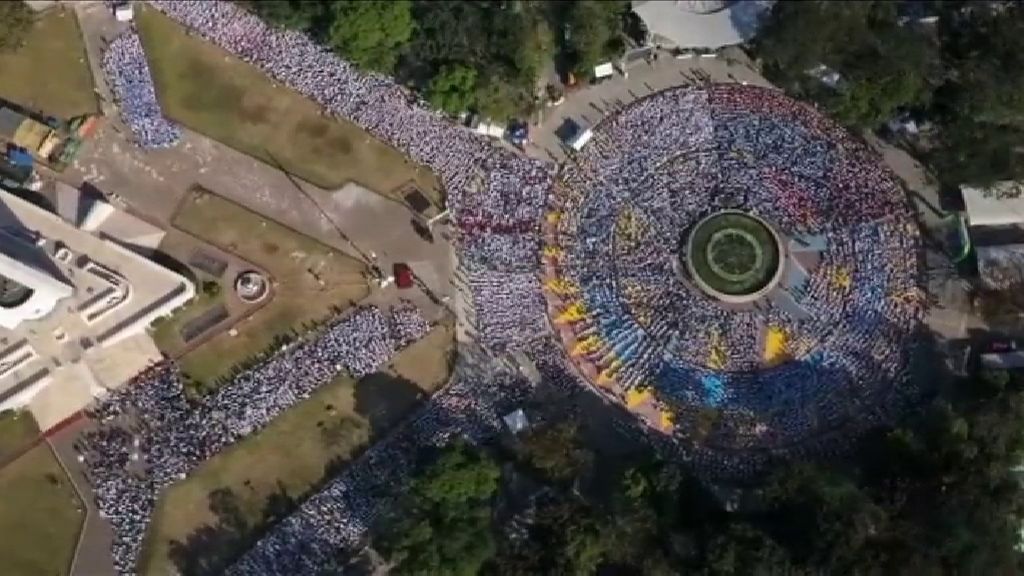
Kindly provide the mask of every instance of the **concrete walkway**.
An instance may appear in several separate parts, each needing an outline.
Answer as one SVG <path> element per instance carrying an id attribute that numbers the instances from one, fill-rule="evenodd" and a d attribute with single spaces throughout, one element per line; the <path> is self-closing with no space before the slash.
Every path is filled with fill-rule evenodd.
<path id="1" fill-rule="evenodd" d="M 100 576 L 115 574 L 111 553 L 111 547 L 113 536 L 109 523 L 100 516 L 95 505 L 95 498 L 91 486 L 85 476 L 82 464 L 78 462 L 76 453 L 73 447 L 74 440 L 91 425 L 87 420 L 83 419 L 50 437 L 49 442 L 55 454 L 68 473 L 71 480 L 82 497 L 86 508 L 86 516 L 75 557 L 72 564 L 71 575 L 76 576 Z"/>

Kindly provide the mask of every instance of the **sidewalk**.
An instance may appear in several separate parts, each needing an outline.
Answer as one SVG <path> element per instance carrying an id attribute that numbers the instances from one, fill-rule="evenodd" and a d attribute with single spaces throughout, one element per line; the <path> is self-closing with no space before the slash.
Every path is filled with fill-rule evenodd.
<path id="1" fill-rule="evenodd" d="M 80 433 L 89 427 L 89 420 L 81 419 L 50 437 L 49 441 L 54 453 L 68 472 L 70 478 L 83 500 L 86 508 L 86 517 L 83 525 L 79 544 L 71 569 L 72 576 L 102 576 L 115 574 L 111 551 L 113 534 L 109 523 L 100 516 L 95 506 L 94 497 L 91 486 L 85 477 L 82 465 L 78 462 L 73 443 Z"/>

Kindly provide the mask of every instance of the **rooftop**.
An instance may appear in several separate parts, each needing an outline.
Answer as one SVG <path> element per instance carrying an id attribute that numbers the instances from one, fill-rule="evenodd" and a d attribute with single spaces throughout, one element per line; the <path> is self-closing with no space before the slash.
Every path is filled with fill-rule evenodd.
<path id="1" fill-rule="evenodd" d="M 1010 226 L 1024 223 L 1024 184 L 1013 181 L 1002 181 L 985 188 L 969 186 L 961 186 L 961 192 L 970 226 Z"/>
<path id="2" fill-rule="evenodd" d="M 762 18 L 774 2 L 770 0 L 748 0 L 736 2 L 719 2 L 675 0 L 643 0 L 632 2 L 633 11 L 644 21 L 655 43 L 668 44 L 681 48 L 695 48 L 716 49 L 745 42 L 754 36 Z"/>
<path id="3" fill-rule="evenodd" d="M 0 313 L 0 410 L 28 406 L 44 430 L 80 409 L 104 389 L 117 387 L 160 356 L 145 330 L 154 318 L 168 313 L 195 295 L 190 281 L 144 257 L 147 246 L 137 246 L 140 234 L 150 245 L 154 240 L 152 227 L 98 199 L 78 211 L 80 198 L 64 191 L 58 197 L 64 204 L 75 203 L 75 210 L 56 210 L 60 213 L 74 212 L 84 215 L 70 221 L 7 192 L 0 190 L 0 267 L 4 275 L 38 292 L 43 291 L 48 299 L 41 314 L 21 313 L 19 318 L 3 318 L 6 313 L 22 310 L 20 306 Z"/>

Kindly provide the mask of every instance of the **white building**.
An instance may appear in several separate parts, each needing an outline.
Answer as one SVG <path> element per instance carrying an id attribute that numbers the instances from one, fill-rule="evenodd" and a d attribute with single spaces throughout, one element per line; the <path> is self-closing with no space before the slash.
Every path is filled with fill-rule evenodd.
<path id="1" fill-rule="evenodd" d="M 120 385 L 161 357 L 146 329 L 157 316 L 168 314 L 195 296 L 192 283 L 180 275 L 151 261 L 147 256 L 162 238 L 162 231 L 100 200 L 84 201 L 73 188 L 58 189 L 58 215 L 0 190 L 0 410 L 28 408 L 44 430 L 85 407 L 92 398 Z"/>
<path id="2" fill-rule="evenodd" d="M 961 191 L 964 203 L 969 236 L 977 256 L 980 279 L 992 289 L 1004 289 L 1024 285 L 1024 183 L 1010 181 L 1003 181 L 986 188 L 962 186 Z"/>
<path id="3" fill-rule="evenodd" d="M 711 0 L 633 0 L 632 9 L 641 19 L 649 31 L 651 43 L 683 49 L 702 49 L 715 50 L 728 46 L 740 44 L 752 38 L 773 4 L 773 0 L 751 0 L 733 1 Z"/>

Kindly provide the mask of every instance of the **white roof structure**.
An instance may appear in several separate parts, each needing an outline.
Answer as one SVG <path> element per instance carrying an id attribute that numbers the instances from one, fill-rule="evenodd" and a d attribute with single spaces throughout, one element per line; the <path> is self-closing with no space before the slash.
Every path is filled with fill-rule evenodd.
<path id="1" fill-rule="evenodd" d="M 30 259 L 19 258 L 17 252 L 34 249 L 33 246 L 18 246 L 25 240 L 11 235 L 5 231 L 0 230 L 0 276 L 4 285 L 4 296 L 0 296 L 0 328 L 13 329 L 24 322 L 39 319 L 50 313 L 60 300 L 71 296 L 73 288 L 61 279 L 35 267 Z"/>
<path id="2" fill-rule="evenodd" d="M 115 19 L 120 22 L 128 22 L 133 20 L 134 12 L 132 5 L 127 2 L 115 6 L 114 11 Z"/>
<path id="3" fill-rule="evenodd" d="M 971 226 L 1004 226 L 1024 224 L 1024 183 L 1012 181 L 1001 181 L 987 188 L 980 188 L 962 185 L 961 190 L 970 227 Z"/>
<path id="4" fill-rule="evenodd" d="M 485 121 L 480 123 L 476 126 L 475 131 L 479 134 L 495 138 L 502 138 L 506 131 L 504 126 L 495 122 Z"/>
<path id="5" fill-rule="evenodd" d="M 0 295 L 0 410 L 28 407 L 44 430 L 86 406 L 93 397 L 118 386 L 161 357 L 146 330 L 151 321 L 176 309 L 195 295 L 194 287 L 186 278 L 149 260 L 133 247 L 139 238 L 119 238 L 113 234 L 126 231 L 141 232 L 148 242 L 154 241 L 151 227 L 101 201 L 91 202 L 77 225 L 4 191 L 0 191 L 0 273 L 17 284 L 3 294 L 19 295 L 19 285 L 33 291 L 28 299 L 9 297 L 9 309 L 3 309 Z"/>
<path id="6" fill-rule="evenodd" d="M 507 414 L 503 418 L 504 423 L 512 434 L 517 434 L 529 427 L 529 423 L 524 411 L 520 408 Z"/>
<path id="7" fill-rule="evenodd" d="M 585 145 L 593 138 L 593 132 L 591 128 L 585 128 L 573 137 L 569 143 L 570 147 L 578 152 L 582 150 Z"/>
<path id="8" fill-rule="evenodd" d="M 733 2 L 700 0 L 633 0 L 632 9 L 644 22 L 656 43 L 672 45 L 679 48 L 696 48 L 715 49 L 742 43 L 754 36 L 763 18 L 773 4 L 774 0 L 746 0 Z"/>

